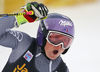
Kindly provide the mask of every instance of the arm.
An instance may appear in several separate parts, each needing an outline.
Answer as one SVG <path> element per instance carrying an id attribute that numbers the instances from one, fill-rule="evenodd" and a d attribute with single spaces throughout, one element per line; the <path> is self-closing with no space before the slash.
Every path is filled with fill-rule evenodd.
<path id="1" fill-rule="evenodd" d="M 7 32 L 8 30 L 16 26 L 18 27 L 19 26 L 26 23 L 27 22 L 33 22 L 38 19 L 39 21 L 39 19 L 43 19 L 46 18 L 48 11 L 48 9 L 46 8 L 47 7 L 42 4 L 40 4 L 36 2 L 30 2 L 32 3 L 28 3 L 23 7 L 24 11 L 34 11 L 34 14 L 32 15 L 26 15 L 22 16 L 24 15 L 17 16 L 13 17 L 15 16 L 9 17 L 7 17 L 0 19 L 0 44 L 4 46 L 5 46 L 6 40 L 5 41 L 5 42 L 4 44 L 4 40 L 1 39 L 5 39 L 7 38 L 4 38 L 10 35 L 8 33 L 10 32 Z M 14 46 L 10 46 L 10 47 L 14 47 L 15 44 L 11 44 L 13 43 L 10 44 Z M 9 40 L 13 40 L 15 39 L 11 39 Z"/>
<path id="2" fill-rule="evenodd" d="M 10 29 L 14 27 L 14 23 L 16 19 L 15 18 L 14 16 L 10 17 L 6 17 L 0 18 L 0 38 L 6 33 L 7 29 Z"/>
<path id="3" fill-rule="evenodd" d="M 22 32 L 16 31 L 9 30 L 14 27 L 14 23 L 16 20 L 14 16 L 12 17 L 8 17 L 0 19 L 0 45 L 7 47 L 14 49 L 13 50 L 17 48 L 18 46 L 19 45 L 24 42 L 26 42 L 28 44 L 29 43 L 30 44 L 32 40 L 31 41 L 32 38 L 26 34 Z"/>
<path id="4" fill-rule="evenodd" d="M 37 21 L 35 20 L 39 19 L 37 20 L 45 18 L 47 14 L 48 13 L 44 8 L 45 11 L 38 10 L 39 8 L 44 7 L 44 5 L 40 6 L 42 4 L 37 4 L 37 7 L 35 8 L 29 9 L 34 11 L 34 15 L 30 16 L 15 16 L 17 17 L 13 16 L 0 19 L 0 45 L 12 48 L 12 52 L 9 59 L 10 62 L 14 62 L 27 50 L 30 45 L 32 41 L 32 38 L 28 35 L 22 32 L 16 31 L 11 31 L 10 29 L 16 26 L 17 26 L 17 27 L 21 25 L 25 22 L 32 22 Z M 34 2 L 32 2 L 32 5 L 31 4 L 27 6 L 24 7 L 28 7 L 25 9 L 24 10 L 24 11 L 28 11 L 26 9 L 30 6 L 32 6 L 34 4 Z M 47 12 L 47 13 L 42 15 L 42 13 L 45 13 L 43 12 Z M 35 12 L 39 11 L 38 12 L 38 13 Z M 30 20 L 31 18 L 31 21 Z"/>

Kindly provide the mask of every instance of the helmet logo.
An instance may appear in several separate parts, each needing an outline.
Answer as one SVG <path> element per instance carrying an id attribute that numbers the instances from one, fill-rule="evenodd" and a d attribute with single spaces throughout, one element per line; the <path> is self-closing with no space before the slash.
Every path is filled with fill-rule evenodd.
<path id="1" fill-rule="evenodd" d="M 59 22 L 60 26 L 63 25 L 61 26 L 66 26 L 67 25 L 72 26 L 72 24 L 71 23 L 66 21 L 60 20 Z"/>

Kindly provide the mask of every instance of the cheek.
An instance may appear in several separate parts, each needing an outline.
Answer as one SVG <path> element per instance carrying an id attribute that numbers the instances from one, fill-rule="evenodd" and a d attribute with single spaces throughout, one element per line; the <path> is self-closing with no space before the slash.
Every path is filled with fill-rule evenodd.
<path id="1" fill-rule="evenodd" d="M 52 49 L 53 47 L 54 46 L 47 41 L 46 46 L 45 44 L 45 49 L 48 50 Z"/>
<path id="2" fill-rule="evenodd" d="M 60 51 L 59 52 L 58 51 L 59 55 L 63 53 L 65 49 L 60 48 L 56 50 Z"/>
<path id="3" fill-rule="evenodd" d="M 62 49 L 61 52 L 61 54 L 66 50 L 64 49 Z"/>
<path id="4" fill-rule="evenodd" d="M 48 53 L 51 51 L 50 48 L 45 47 L 45 52 Z"/>
<path id="5" fill-rule="evenodd" d="M 52 48 L 51 49 L 52 46 L 47 42 L 45 46 L 45 48 L 44 48 L 46 53 L 50 52 Z"/>

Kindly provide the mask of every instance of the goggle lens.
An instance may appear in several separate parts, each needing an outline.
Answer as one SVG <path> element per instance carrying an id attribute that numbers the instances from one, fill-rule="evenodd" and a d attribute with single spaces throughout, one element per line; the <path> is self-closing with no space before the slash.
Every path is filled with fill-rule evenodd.
<path id="1" fill-rule="evenodd" d="M 73 38 L 71 36 L 60 33 L 56 32 L 49 32 L 48 36 L 47 37 L 48 42 L 56 46 L 60 45 L 61 44 L 62 44 L 62 48 L 66 49 L 67 48 L 71 45 Z"/>

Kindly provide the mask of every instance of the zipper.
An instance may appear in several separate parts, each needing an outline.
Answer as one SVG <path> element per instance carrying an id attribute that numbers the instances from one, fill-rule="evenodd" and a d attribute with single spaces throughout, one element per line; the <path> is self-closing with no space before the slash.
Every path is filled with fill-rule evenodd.
<path id="1" fill-rule="evenodd" d="M 52 61 L 50 61 L 49 68 L 49 72 L 52 72 Z"/>

